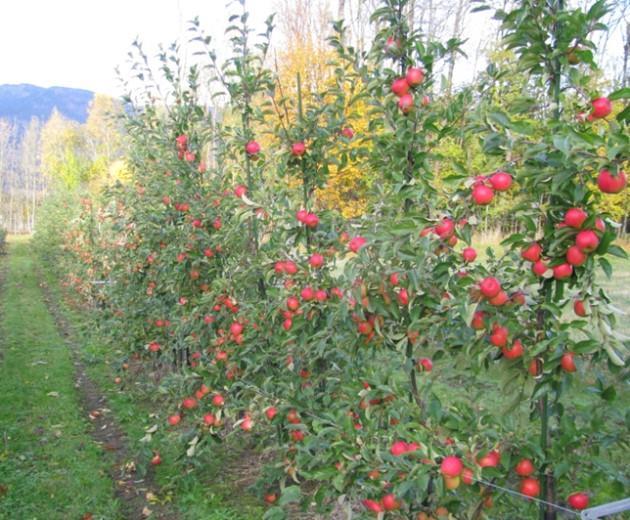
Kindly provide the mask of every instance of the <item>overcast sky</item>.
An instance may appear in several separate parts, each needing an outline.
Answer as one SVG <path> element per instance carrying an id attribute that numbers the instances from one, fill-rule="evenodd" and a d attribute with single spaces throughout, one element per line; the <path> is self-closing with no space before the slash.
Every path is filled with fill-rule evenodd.
<path id="1" fill-rule="evenodd" d="M 167 44 L 181 36 L 186 37 L 187 22 L 198 14 L 207 33 L 221 40 L 228 16 L 227 1 L 222 0 L 0 0 L 0 83 L 30 83 L 45 87 L 54 86 L 76 87 L 111 94 L 119 94 L 114 68 L 123 64 L 132 41 L 139 35 L 149 55 L 155 54 L 158 43 Z M 272 11 L 273 0 L 249 0 L 248 5 L 252 23 L 261 28 L 265 19 Z"/>
<path id="2" fill-rule="evenodd" d="M 228 16 L 239 6 L 232 5 L 229 13 L 226 0 L 0 0 L 0 83 L 30 83 L 45 87 L 56 86 L 83 88 L 112 95 L 121 95 L 113 68 L 124 63 L 132 41 L 139 36 L 147 53 L 154 57 L 159 43 L 167 45 L 176 39 L 187 40 L 187 22 L 198 15 L 205 31 L 213 37 L 213 46 L 221 53 Z M 467 83 L 483 64 L 473 64 L 473 57 L 481 39 L 492 33 L 489 29 L 489 11 L 468 16 L 463 37 L 469 39 L 464 48 L 470 57 L 469 61 L 460 59 L 455 70 L 455 83 Z M 251 25 L 261 31 L 264 21 L 274 10 L 275 0 L 248 0 L 247 6 L 251 16 Z M 606 54 L 618 62 L 622 52 L 622 35 L 614 33 L 607 45 Z"/>

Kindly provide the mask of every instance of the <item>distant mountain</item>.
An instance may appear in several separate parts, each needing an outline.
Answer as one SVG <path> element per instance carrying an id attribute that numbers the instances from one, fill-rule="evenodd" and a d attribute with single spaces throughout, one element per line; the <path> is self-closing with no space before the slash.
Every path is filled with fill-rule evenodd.
<path id="1" fill-rule="evenodd" d="M 86 121 L 89 104 L 94 96 L 93 92 L 86 90 L 62 87 L 56 87 L 44 88 L 28 84 L 13 85 L 5 84 L 0 86 L 0 118 L 4 118 L 24 124 L 29 122 L 32 117 L 37 117 L 42 121 L 46 121 L 54 108 L 67 118 L 82 123 Z"/>

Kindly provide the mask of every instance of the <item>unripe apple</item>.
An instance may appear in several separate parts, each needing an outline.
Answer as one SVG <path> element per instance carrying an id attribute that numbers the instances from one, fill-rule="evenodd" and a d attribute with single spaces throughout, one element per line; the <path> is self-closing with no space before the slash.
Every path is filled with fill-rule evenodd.
<path id="1" fill-rule="evenodd" d="M 450 477 L 444 476 L 444 484 L 445 488 L 449 490 L 453 490 L 458 488 L 461 482 L 460 477 Z"/>
<path id="2" fill-rule="evenodd" d="M 472 197 L 474 201 L 477 205 L 485 205 L 489 204 L 492 200 L 494 196 L 494 190 L 491 188 L 484 185 L 478 185 L 473 187 L 472 192 Z"/>
<path id="3" fill-rule="evenodd" d="M 592 101 L 592 110 L 590 115 L 595 119 L 604 118 L 609 115 L 612 111 L 612 104 L 610 100 L 606 97 L 600 97 Z"/>

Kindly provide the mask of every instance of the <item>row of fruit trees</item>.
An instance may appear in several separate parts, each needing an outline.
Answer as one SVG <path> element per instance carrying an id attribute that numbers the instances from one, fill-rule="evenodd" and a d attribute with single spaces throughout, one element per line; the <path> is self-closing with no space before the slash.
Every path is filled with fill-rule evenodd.
<path id="1" fill-rule="evenodd" d="M 505 42 L 529 76 L 533 87 L 502 109 L 489 94 L 493 83 L 511 81 L 499 70 L 491 69 L 486 84 L 441 98 L 435 68 L 459 50 L 460 41 L 436 42 L 409 28 L 405 14 L 409 0 L 384 0 L 371 17 L 377 31 L 371 50 L 362 53 L 350 45 L 342 22 L 336 23 L 330 41 L 335 57 L 326 91 L 286 96 L 267 66 L 271 19 L 262 35 L 254 37 L 245 11 L 229 19 L 232 56 L 221 66 L 197 21 L 190 28 L 205 65 L 186 68 L 174 49 L 161 55 L 160 69 L 171 88 L 165 97 L 158 96 L 145 53 L 136 47 L 136 72 L 145 82 L 130 94 L 127 124 L 132 181 L 110 187 L 97 201 L 86 201 L 81 219 L 70 229 L 68 247 L 79 261 L 71 278 L 78 289 L 98 300 L 101 330 L 149 369 L 177 373 L 164 389 L 163 422 L 148 435 L 150 450 L 159 453 L 161 443 L 179 440 L 188 460 L 210 457 L 230 435 L 257 437 L 269 453 L 258 489 L 269 506 L 265 518 L 283 518 L 296 502 L 324 511 L 341 507 L 359 517 L 418 518 L 532 518 L 554 519 L 559 511 L 577 512 L 591 503 L 623 497 L 623 437 L 628 421 L 614 404 L 628 349 L 615 327 L 616 310 L 596 280 L 613 274 L 608 255 L 626 258 L 623 249 L 613 244 L 616 223 L 594 209 L 601 198 L 626 188 L 624 166 L 628 156 L 628 109 L 618 110 L 629 89 L 606 94 L 595 90 L 592 33 L 601 29 L 606 6 L 596 1 L 588 11 L 566 9 L 562 0 L 524 1 L 512 12 L 498 12 Z M 316 193 L 333 169 L 341 171 L 350 163 L 372 172 L 373 203 L 365 217 L 349 220 L 319 207 Z M 521 200 L 515 211 L 521 229 L 487 252 L 476 251 L 473 237 L 483 209 L 512 190 Z M 463 139 L 478 139 L 497 171 L 476 173 L 459 164 L 446 179 L 435 174 L 436 148 L 443 139 Z M 200 100 L 208 77 L 212 90 L 230 98 L 219 124 Z M 589 386 L 589 401 L 574 401 Z M 91 279 L 109 282 L 94 289 Z"/>

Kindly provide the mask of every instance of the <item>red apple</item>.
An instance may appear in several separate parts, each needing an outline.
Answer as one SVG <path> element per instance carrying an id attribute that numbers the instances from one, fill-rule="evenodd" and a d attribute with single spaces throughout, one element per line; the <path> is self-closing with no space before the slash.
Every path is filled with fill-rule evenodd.
<path id="1" fill-rule="evenodd" d="M 537 242 L 533 242 L 526 248 L 521 252 L 521 257 L 526 260 L 531 262 L 535 262 L 539 261 L 542 251 L 542 247 Z"/>
<path id="2" fill-rule="evenodd" d="M 237 185 L 235 189 L 234 190 L 234 194 L 238 197 L 240 198 L 247 193 L 247 189 L 245 186 L 241 185 Z"/>
<path id="3" fill-rule="evenodd" d="M 271 406 L 265 410 L 265 414 L 268 420 L 273 420 L 273 419 L 277 414 L 277 410 L 275 407 Z"/>
<path id="4" fill-rule="evenodd" d="M 587 218 L 587 213 L 583 210 L 579 208 L 571 208 L 565 213 L 564 222 L 567 226 L 572 227 L 576 229 L 581 229 L 582 225 Z"/>
<path id="5" fill-rule="evenodd" d="M 152 466 L 153 465 L 156 466 L 161 464 L 162 461 L 161 458 L 160 454 L 156 452 L 152 458 L 150 462 Z"/>
<path id="6" fill-rule="evenodd" d="M 509 189 L 512 183 L 512 176 L 508 173 L 502 171 L 498 171 L 490 176 L 489 181 L 493 189 L 497 191 L 505 191 Z"/>
<path id="7" fill-rule="evenodd" d="M 498 325 L 497 323 L 493 325 L 492 333 L 490 336 L 490 342 L 495 346 L 500 347 L 504 347 L 507 343 L 508 336 L 509 332 L 507 328 Z"/>
<path id="8" fill-rule="evenodd" d="M 492 298 L 491 297 L 488 301 L 491 305 L 496 306 L 501 306 L 508 302 L 509 298 L 506 292 L 502 290 L 497 294 L 497 295 Z"/>
<path id="9" fill-rule="evenodd" d="M 581 317 L 585 317 L 587 314 L 585 307 L 585 302 L 582 300 L 575 300 L 574 303 L 574 311 L 576 315 Z"/>
<path id="10" fill-rule="evenodd" d="M 404 114 L 408 114 L 412 110 L 414 106 L 414 101 L 413 96 L 409 93 L 408 93 L 401 96 L 398 101 L 398 107 Z"/>
<path id="11" fill-rule="evenodd" d="M 400 505 L 394 494 L 386 494 L 381 498 L 381 503 L 385 511 L 390 511 L 398 509 Z"/>
<path id="12" fill-rule="evenodd" d="M 300 141 L 300 142 L 293 143 L 291 146 L 291 154 L 294 156 L 299 157 L 305 154 L 306 150 L 306 146 L 304 142 Z"/>
<path id="13" fill-rule="evenodd" d="M 600 97 L 592 101 L 592 110 L 590 115 L 595 119 L 604 118 L 609 115 L 612 111 L 612 104 L 610 100 L 606 97 Z"/>
<path id="14" fill-rule="evenodd" d="M 540 493 L 540 484 L 538 480 L 534 478 L 529 477 L 522 479 L 520 487 L 520 492 L 525 495 L 531 497 L 537 497 Z"/>
<path id="15" fill-rule="evenodd" d="M 353 252 L 356 253 L 365 245 L 367 241 L 364 237 L 360 236 L 358 236 L 351 239 L 348 244 L 348 248 Z"/>
<path id="16" fill-rule="evenodd" d="M 424 72 L 421 68 L 415 67 L 410 67 L 407 71 L 405 78 L 409 86 L 415 87 L 422 83 L 424 79 Z"/>
<path id="17" fill-rule="evenodd" d="M 570 352 L 567 352 L 562 355 L 561 362 L 561 367 L 565 372 L 572 373 L 576 371 L 576 366 L 574 360 L 574 353 Z"/>
<path id="18" fill-rule="evenodd" d="M 571 276 L 573 272 L 573 266 L 567 263 L 564 263 L 553 267 L 553 274 L 554 278 L 558 280 L 562 280 L 567 278 Z"/>
<path id="19" fill-rule="evenodd" d="M 308 213 L 304 219 L 304 223 L 307 227 L 312 229 L 317 227 L 319 223 L 319 218 L 316 214 L 312 213 Z"/>
<path id="20" fill-rule="evenodd" d="M 362 504 L 369 510 L 376 513 L 381 513 L 383 512 L 383 508 L 381 504 L 380 503 L 370 499 L 363 499 Z"/>
<path id="21" fill-rule="evenodd" d="M 547 272 L 548 268 L 548 267 L 544 261 L 540 260 L 537 260 L 532 266 L 532 272 L 538 276 L 542 276 Z"/>
<path id="22" fill-rule="evenodd" d="M 482 280 L 479 284 L 480 290 L 484 297 L 488 298 L 492 298 L 498 295 L 501 290 L 501 284 L 496 278 L 492 277 L 487 277 Z"/>
<path id="23" fill-rule="evenodd" d="M 220 394 L 215 394 L 212 400 L 212 404 L 215 406 L 219 407 L 223 406 L 225 401 L 222 395 Z"/>
<path id="24" fill-rule="evenodd" d="M 456 477 L 460 475 L 463 469 L 463 464 L 460 458 L 455 456 L 448 456 L 443 459 L 440 468 L 442 474 L 448 477 Z"/>
<path id="25" fill-rule="evenodd" d="M 196 407 L 197 403 L 196 399 L 192 398 L 193 397 L 188 397 L 183 400 L 182 404 L 183 408 L 188 409 L 192 409 Z"/>
<path id="26" fill-rule="evenodd" d="M 573 508 L 579 510 L 583 510 L 588 506 L 589 502 L 589 496 L 585 493 L 581 492 L 577 492 L 570 495 L 567 499 L 568 504 Z"/>
<path id="27" fill-rule="evenodd" d="M 493 450 L 488 453 L 482 457 L 478 459 L 477 464 L 481 467 L 495 467 L 499 465 L 501 457 L 499 451 Z"/>
<path id="28" fill-rule="evenodd" d="M 518 475 L 523 477 L 527 477 L 531 475 L 535 472 L 535 468 L 531 460 L 526 458 L 521 460 L 516 464 L 515 470 Z"/>
<path id="29" fill-rule="evenodd" d="M 462 252 L 462 256 L 465 262 L 469 263 L 474 261 L 477 257 L 477 253 L 475 249 L 471 247 L 466 247 L 468 248 L 464 248 Z"/>
<path id="30" fill-rule="evenodd" d="M 489 204 L 492 200 L 494 196 L 494 190 L 491 188 L 484 185 L 478 185 L 473 187 L 472 192 L 472 197 L 474 201 L 477 205 L 485 205 Z"/>
<path id="31" fill-rule="evenodd" d="M 310 266 L 315 269 L 321 268 L 322 267 L 324 263 L 324 256 L 318 253 L 313 253 L 310 257 L 308 261 Z"/>
<path id="32" fill-rule="evenodd" d="M 257 141 L 253 140 L 251 140 L 246 144 L 245 149 L 247 154 L 251 156 L 255 155 L 259 153 L 261 149 L 260 145 Z"/>
<path id="33" fill-rule="evenodd" d="M 410 86 L 408 82 L 407 82 L 405 78 L 397 78 L 392 82 L 391 89 L 394 94 L 399 98 L 403 96 L 408 93 Z"/>
<path id="34" fill-rule="evenodd" d="M 510 348 L 504 347 L 502 348 L 502 352 L 505 358 L 511 360 L 516 359 L 522 356 L 524 352 L 523 346 L 520 340 L 515 340 Z"/>
<path id="35" fill-rule="evenodd" d="M 566 259 L 568 263 L 574 266 L 581 266 L 586 262 L 587 258 L 586 254 L 581 251 L 579 247 L 574 245 L 569 248 L 566 253 Z"/>
<path id="36" fill-rule="evenodd" d="M 619 171 L 615 176 L 608 170 L 602 168 L 597 178 L 597 183 L 600 190 L 604 193 L 613 194 L 621 192 L 625 187 L 627 183 L 627 178 L 625 172 Z"/>
<path id="37" fill-rule="evenodd" d="M 445 218 L 434 227 L 435 233 L 441 238 L 445 239 L 451 237 L 453 234 L 455 229 L 455 225 L 453 220 L 449 218 Z"/>
<path id="38" fill-rule="evenodd" d="M 417 363 L 418 367 L 420 367 L 426 372 L 431 372 L 433 367 L 433 365 L 432 361 L 428 358 L 422 358 Z"/>
<path id="39" fill-rule="evenodd" d="M 168 421 L 169 425 L 174 426 L 178 424 L 181 420 L 181 415 L 177 414 L 175 414 L 168 417 Z"/>
<path id="40" fill-rule="evenodd" d="M 600 241 L 595 231 L 589 229 L 580 231 L 577 235 L 575 241 L 576 246 L 583 252 L 591 252 L 595 250 L 598 246 Z"/>
<path id="41" fill-rule="evenodd" d="M 473 317 L 471 322 L 471 326 L 472 328 L 477 330 L 481 330 L 485 329 L 485 323 L 484 319 L 486 314 L 482 311 L 476 311 Z"/>
<path id="42" fill-rule="evenodd" d="M 352 128 L 348 127 L 344 127 L 341 132 L 342 136 L 347 137 L 345 138 L 352 139 L 354 136 L 354 131 Z"/>

